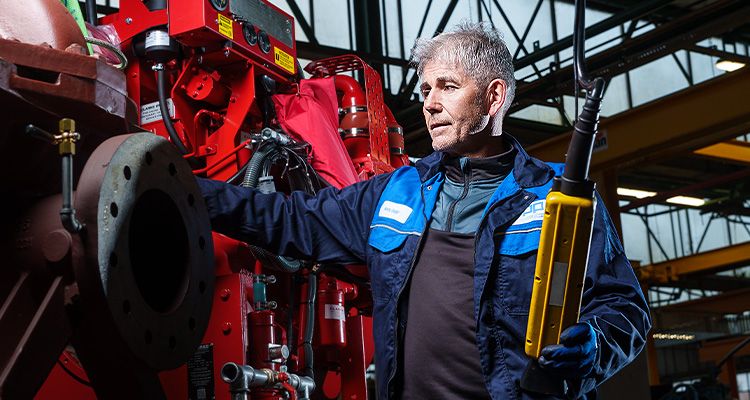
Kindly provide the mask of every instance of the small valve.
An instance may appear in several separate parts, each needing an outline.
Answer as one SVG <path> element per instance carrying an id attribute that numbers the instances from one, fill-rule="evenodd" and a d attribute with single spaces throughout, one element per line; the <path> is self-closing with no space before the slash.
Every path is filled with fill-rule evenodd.
<path id="1" fill-rule="evenodd" d="M 71 233 L 78 233 L 86 226 L 76 219 L 73 207 L 73 157 L 75 154 L 75 142 L 80 139 L 80 134 L 75 131 L 75 121 L 68 118 L 64 118 L 59 121 L 59 135 L 54 135 L 42 129 L 31 124 L 26 126 L 25 132 L 33 137 L 59 146 L 59 153 L 62 157 L 62 207 L 60 211 L 62 226 Z"/>
<path id="2" fill-rule="evenodd" d="M 268 284 L 272 284 L 276 282 L 276 277 L 273 275 L 258 274 L 253 276 L 254 283 L 253 286 L 253 298 L 254 308 L 257 310 L 263 310 L 276 309 L 278 304 L 274 301 L 267 301 L 266 288 Z"/>
<path id="3" fill-rule="evenodd" d="M 75 131 L 75 121 L 68 118 L 64 118 L 59 121 L 59 131 L 60 135 L 55 136 L 55 144 L 59 144 L 59 151 L 60 155 L 67 154 L 75 155 L 75 142 L 80 139 L 80 134 Z"/>

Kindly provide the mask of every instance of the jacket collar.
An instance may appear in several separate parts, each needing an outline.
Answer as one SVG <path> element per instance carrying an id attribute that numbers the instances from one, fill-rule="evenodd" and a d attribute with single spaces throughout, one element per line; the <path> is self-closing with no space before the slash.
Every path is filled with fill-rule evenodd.
<path id="1" fill-rule="evenodd" d="M 520 188 L 527 188 L 540 186 L 546 184 L 554 175 L 553 169 L 543 162 L 535 158 L 529 156 L 514 137 L 503 131 L 503 140 L 507 142 L 508 148 L 514 147 L 517 150 L 514 162 L 513 177 Z M 433 152 L 433 153 L 417 162 L 416 167 L 422 182 L 426 182 L 425 181 L 443 170 L 442 159 L 448 155 L 443 152 Z"/>

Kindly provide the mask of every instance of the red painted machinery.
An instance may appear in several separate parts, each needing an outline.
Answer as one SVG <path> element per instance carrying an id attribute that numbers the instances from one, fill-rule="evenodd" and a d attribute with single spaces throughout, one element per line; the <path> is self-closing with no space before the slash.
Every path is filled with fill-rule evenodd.
<path id="1" fill-rule="evenodd" d="M 383 102 L 379 75 L 355 55 L 315 61 L 305 69 L 313 77 L 305 80 L 296 58 L 293 19 L 265 0 L 120 0 L 120 11 L 100 20 L 115 29 L 128 63 L 123 77 L 100 59 L 62 49 L 43 48 L 44 61 L 28 56 L 28 45 L 0 41 L 0 98 L 18 102 L 1 117 L 12 122 L 0 129 L 0 139 L 28 153 L 56 149 L 30 136 L 56 143 L 63 160 L 52 154 L 39 166 L 47 178 L 17 176 L 23 187 L 3 194 L 19 212 L 1 217 L 4 251 L 11 263 L 0 270 L 0 398 L 103 398 L 238 399 L 369 398 L 366 371 L 372 358 L 370 289 L 365 266 L 324 265 L 276 256 L 260 248 L 211 232 L 194 174 L 268 192 L 302 190 L 313 193 L 327 186 L 342 187 L 407 164 L 401 129 Z M 73 108 L 46 73 L 82 75 L 53 61 L 60 59 L 69 64 L 92 65 L 89 80 L 97 96 Z M 362 69 L 365 89 L 350 76 L 339 74 Z M 46 102 L 42 113 L 34 103 L 37 98 Z M 107 90 L 96 91 L 110 73 Z M 78 128 L 68 119 L 56 126 L 61 117 L 74 117 Z M 83 136 L 76 158 L 75 144 Z"/>

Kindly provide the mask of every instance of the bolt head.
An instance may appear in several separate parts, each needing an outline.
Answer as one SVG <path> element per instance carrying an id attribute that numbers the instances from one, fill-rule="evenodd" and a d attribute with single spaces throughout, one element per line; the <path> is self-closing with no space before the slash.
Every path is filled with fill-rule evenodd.
<path id="1" fill-rule="evenodd" d="M 59 121 L 59 131 L 60 133 L 65 132 L 75 132 L 75 121 L 72 119 L 68 118 L 64 118 Z"/>

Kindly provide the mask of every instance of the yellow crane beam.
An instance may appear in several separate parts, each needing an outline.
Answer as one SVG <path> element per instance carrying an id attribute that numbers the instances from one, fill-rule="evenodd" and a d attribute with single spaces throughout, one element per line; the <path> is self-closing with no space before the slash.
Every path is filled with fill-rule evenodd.
<path id="1" fill-rule="evenodd" d="M 693 151 L 693 154 L 721 161 L 745 165 L 750 165 L 750 143 L 733 139 L 729 141 L 719 143 Z"/>
<path id="2" fill-rule="evenodd" d="M 664 262 L 644 266 L 636 270 L 637 277 L 643 282 L 658 283 L 668 283 L 672 281 L 678 281 L 682 276 L 702 272 L 717 271 L 739 266 L 750 264 L 750 242 L 734 245 L 714 250 L 703 252 L 688 256 Z"/>

